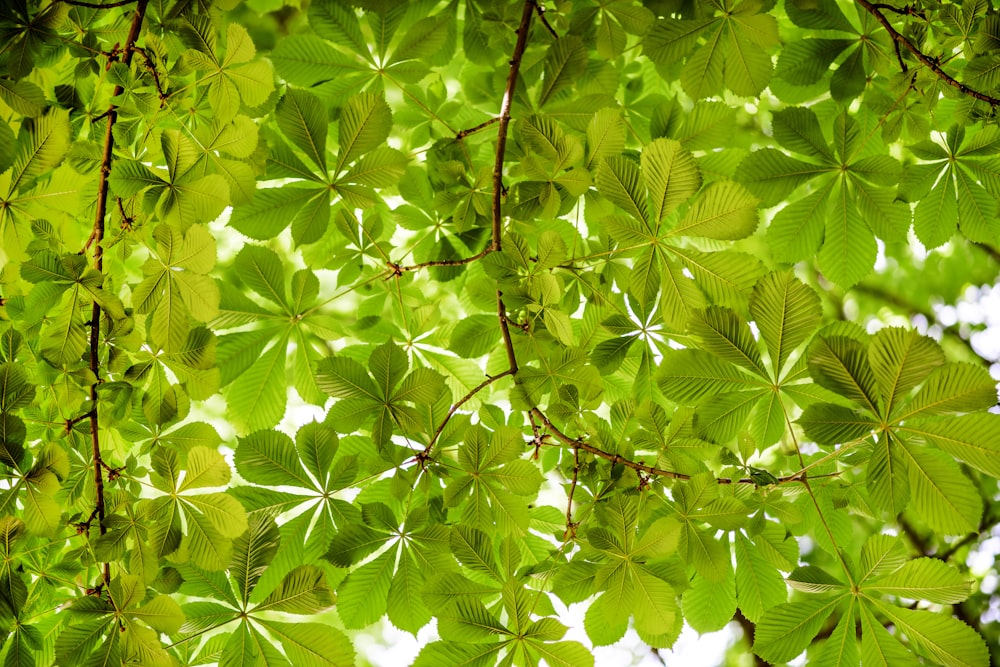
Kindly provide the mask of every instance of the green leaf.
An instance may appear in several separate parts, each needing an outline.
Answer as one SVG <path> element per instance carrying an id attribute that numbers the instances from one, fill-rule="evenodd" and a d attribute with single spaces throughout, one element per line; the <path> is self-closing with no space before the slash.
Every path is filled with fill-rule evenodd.
<path id="1" fill-rule="evenodd" d="M 395 561 L 395 552 L 390 550 L 351 572 L 338 588 L 337 608 L 346 628 L 361 628 L 375 622 L 386 613 L 386 601 L 393 573 Z"/>
<path id="2" fill-rule="evenodd" d="M 825 666 L 847 667 L 859 664 L 859 652 L 853 601 L 847 612 L 842 615 L 836 626 L 824 644 L 816 663 Z"/>
<path id="3" fill-rule="evenodd" d="M 702 237 L 723 240 L 736 240 L 752 234 L 758 223 L 757 205 L 759 201 L 741 185 L 730 181 L 718 181 L 709 185 L 696 200 L 687 214 L 673 229 L 672 233 L 677 235 Z"/>
<path id="4" fill-rule="evenodd" d="M 321 170 L 326 171 L 326 143 L 328 119 L 326 112 L 321 103 L 312 93 L 298 89 L 289 89 L 281 99 L 275 113 L 275 119 L 283 134 L 297 147 Z"/>
<path id="5" fill-rule="evenodd" d="M 318 613 L 334 605 L 334 596 L 327 583 L 325 572 L 320 568 L 310 565 L 302 565 L 289 572 L 266 598 L 259 603 L 255 609 L 259 611 L 266 610 L 305 615 Z"/>
<path id="6" fill-rule="evenodd" d="M 285 370 L 285 353 L 287 341 L 283 336 L 254 362 L 248 371 L 244 373 L 228 388 L 227 397 L 234 422 L 238 424 L 243 433 L 272 427 L 279 421 L 284 412 L 286 401 Z"/>
<path id="7" fill-rule="evenodd" d="M 906 636 L 918 651 L 943 665 L 953 666 L 966 665 L 976 666 L 989 664 L 989 654 L 982 637 L 964 623 L 952 617 L 927 611 L 903 609 L 888 605 L 878 604 L 879 608 Z"/>
<path id="8" fill-rule="evenodd" d="M 850 400 L 874 415 L 881 414 L 875 378 L 867 359 L 867 350 L 859 341 L 843 336 L 817 336 L 809 347 L 808 362 L 810 373 L 820 385 Z"/>
<path id="9" fill-rule="evenodd" d="M 931 558 L 919 558 L 907 562 L 898 569 L 868 584 L 865 589 L 904 598 L 916 599 L 943 604 L 954 604 L 967 599 L 973 590 L 971 581 L 943 561 Z"/>
<path id="10" fill-rule="evenodd" d="M 235 452 L 235 464 L 242 478 L 260 485 L 277 486 L 285 485 L 309 488 L 313 485 L 299 462 L 298 455 L 290 438 L 280 432 L 267 430 L 255 432 L 240 440 Z"/>
<path id="11" fill-rule="evenodd" d="M 293 664 L 305 667 L 343 667 L 355 664 L 355 651 L 348 637 L 342 631 L 317 623 L 281 623 L 270 621 L 260 621 L 264 628 L 279 641 Z"/>
<path id="12" fill-rule="evenodd" d="M 743 614 L 753 622 L 757 623 L 766 611 L 784 602 L 787 596 L 785 583 L 779 571 L 759 554 L 756 546 L 742 534 L 737 533 L 735 545 L 736 561 L 735 580 L 737 601 Z"/>
<path id="13" fill-rule="evenodd" d="M 1000 449 L 1000 416 L 987 413 L 978 413 L 940 420 L 920 420 L 908 422 L 900 429 L 922 438 L 955 457 L 964 461 L 975 468 L 994 477 L 1000 477 L 1000 458 L 996 455 Z"/>
<path id="14" fill-rule="evenodd" d="M 540 109 L 550 102 L 558 98 L 563 91 L 571 86 L 574 82 L 585 70 L 587 66 L 587 50 L 582 40 L 575 35 L 568 35 L 563 39 L 553 42 L 549 48 L 544 63 L 544 73 L 538 99 L 537 105 Z"/>
<path id="15" fill-rule="evenodd" d="M 642 174 L 649 189 L 652 223 L 661 222 L 684 202 L 697 192 L 701 184 L 701 174 L 690 152 L 684 149 L 679 142 L 666 139 L 656 139 L 644 147 L 641 157 Z M 710 210 L 711 205 L 716 203 L 716 198 L 706 203 L 707 194 L 698 200 L 703 210 L 698 210 L 698 204 L 674 232 L 682 234 L 720 238 L 711 234 L 713 230 L 725 228 L 725 220 L 711 220 L 721 214 L 717 211 Z"/>
<path id="16" fill-rule="evenodd" d="M 624 210 L 641 223 L 647 224 L 647 210 L 645 192 L 642 173 L 634 163 L 626 158 L 608 156 L 597 168 L 596 183 L 599 191 L 618 207 Z"/>
<path id="17" fill-rule="evenodd" d="M 686 621 L 699 633 L 718 631 L 730 621 L 735 613 L 737 604 L 737 596 L 734 577 L 730 576 L 720 582 L 711 581 L 696 575 L 690 587 L 682 595 L 682 607 Z"/>
<path id="18" fill-rule="evenodd" d="M 888 413 L 892 413 L 902 399 L 936 368 L 944 364 L 944 356 L 937 344 L 931 339 L 921 336 L 915 331 L 896 328 L 885 328 L 876 333 L 869 348 L 870 363 L 881 392 L 882 404 Z"/>
<path id="19" fill-rule="evenodd" d="M 807 340 L 821 320 L 820 298 L 813 290 L 799 281 L 791 271 L 770 273 L 755 284 L 750 303 L 750 311 L 769 353 L 776 378 L 780 378 L 786 361 L 797 347 Z"/>
<path id="20" fill-rule="evenodd" d="M 830 599 L 815 599 L 781 604 L 766 611 L 757 626 L 753 650 L 757 655 L 770 662 L 788 662 L 803 652 L 822 627 L 827 618 L 842 598 L 835 597 Z"/>
<path id="21" fill-rule="evenodd" d="M 229 568 L 239 590 L 242 602 L 246 605 L 258 581 L 277 553 L 280 537 L 276 524 L 271 520 L 259 514 L 250 516 L 247 530 L 233 541 L 233 555 Z"/>
<path id="22" fill-rule="evenodd" d="M 908 444 L 902 440 L 900 450 L 906 463 L 911 490 L 913 507 L 932 529 L 948 534 L 963 534 L 976 531 L 982 514 L 982 500 L 954 461 L 942 452 Z"/>
<path id="23" fill-rule="evenodd" d="M 891 665 L 902 664 L 906 661 L 911 661 L 916 658 L 901 644 L 899 639 L 891 635 L 875 617 L 867 604 L 860 604 L 862 633 L 861 640 L 861 659 L 865 665 L 878 665 L 887 667 Z"/>
<path id="24" fill-rule="evenodd" d="M 971 412 L 988 408 L 995 404 L 997 399 L 995 381 L 983 367 L 970 364 L 951 363 L 940 366 L 932 372 L 909 404 L 901 418 L 908 419 L 917 416 L 944 414 L 955 412 Z"/>
<path id="25" fill-rule="evenodd" d="M 376 401 L 380 400 L 379 391 L 364 368 L 358 363 L 351 359 L 336 357 L 329 357 L 318 362 L 316 375 L 317 383 L 321 390 L 336 398 L 346 399 L 357 398 L 362 398 Z"/>
<path id="26" fill-rule="evenodd" d="M 699 339 L 702 349 L 712 353 L 727 361 L 766 378 L 767 374 L 754 338 L 746 322 L 731 310 L 714 306 L 705 310 L 697 311 L 689 322 L 690 332 Z"/>
<path id="27" fill-rule="evenodd" d="M 392 114 L 385 100 L 372 93 L 364 93 L 349 98 L 342 111 L 338 127 L 338 141 L 339 151 L 335 171 L 340 172 L 346 165 L 375 148 L 385 140 L 389 134 L 392 124 Z"/>
<path id="28" fill-rule="evenodd" d="M 246 245 L 239 253 L 234 261 L 234 267 L 241 280 L 245 283 L 259 295 L 281 307 L 287 309 L 287 303 L 285 297 L 284 277 L 281 262 L 276 253 L 271 249 L 250 245 Z"/>

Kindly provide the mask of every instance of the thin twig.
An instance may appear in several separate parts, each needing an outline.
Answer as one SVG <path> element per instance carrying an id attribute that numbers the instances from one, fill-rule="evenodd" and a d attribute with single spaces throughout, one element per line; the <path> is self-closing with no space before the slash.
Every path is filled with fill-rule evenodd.
<path id="1" fill-rule="evenodd" d="M 102 314 L 102 307 L 95 301 L 92 306 L 90 329 L 90 351 L 89 368 L 96 380 L 90 387 L 90 399 L 93 407 L 90 416 L 90 426 L 95 487 L 95 508 L 101 535 L 106 534 L 103 466 L 99 430 L 97 385 L 100 381 L 100 325 Z M 104 237 L 108 195 L 108 179 L 112 168 L 114 145 L 113 127 L 117 119 L 117 108 L 112 104 L 108 110 L 104 145 L 99 177 L 94 226 L 88 246 L 93 242 L 93 266 L 99 273 L 103 273 L 103 254 L 102 241 Z M 123 63 L 130 66 L 135 44 L 141 31 L 148 0 L 137 0 L 137 4 L 129 30 L 124 50 Z M 103 565 L 103 577 L 105 585 L 110 582 L 110 565 L 106 561 Z M 112 100 L 124 92 L 123 86 L 116 85 L 112 95 Z"/>
<path id="2" fill-rule="evenodd" d="M 616 464 L 621 464 L 635 471 L 666 478 L 684 480 L 690 480 L 690 475 L 665 470 L 630 460 L 617 454 L 612 454 L 590 444 L 580 438 L 572 438 L 557 428 L 538 407 L 534 407 L 529 410 L 558 441 L 569 447 L 582 450 Z"/>
<path id="3" fill-rule="evenodd" d="M 971 88 L 965 84 L 958 81 L 944 71 L 935 59 L 926 55 L 905 36 L 893 27 L 890 21 L 880 12 L 878 7 L 867 0 L 857 0 L 857 2 L 877 20 L 895 41 L 912 53 L 921 63 L 929 69 L 939 78 L 950 86 L 955 88 L 964 94 L 986 103 L 993 107 L 1000 106 L 1000 99 L 985 94 Z"/>
<path id="4" fill-rule="evenodd" d="M 494 251 L 493 246 L 487 246 L 484 250 L 472 256 L 454 260 L 436 260 L 424 262 L 412 265 L 402 265 L 389 261 L 386 262 L 392 276 L 400 276 L 405 272 L 411 272 L 426 268 L 435 267 L 449 267 L 462 266 L 476 261 L 484 257 Z"/>
<path id="5" fill-rule="evenodd" d="M 494 117 L 477 125 L 470 128 L 461 130 L 455 134 L 455 139 L 461 141 L 466 137 L 478 132 L 494 124 L 499 122 L 500 118 L 498 117 Z"/>
<path id="6" fill-rule="evenodd" d="M 147 51 L 140 47 L 132 45 L 132 50 L 139 53 L 143 56 L 145 68 L 151 73 L 160 101 L 161 110 L 166 104 L 168 98 L 162 86 L 158 71 L 152 59 Z"/>
<path id="7" fill-rule="evenodd" d="M 71 432 L 75 425 L 83 421 L 90 419 L 92 416 L 94 409 L 92 409 L 76 417 L 65 420 L 65 431 L 67 434 Z"/>
<path id="8" fill-rule="evenodd" d="M 898 7 L 890 4 L 880 3 L 873 3 L 872 6 L 879 10 L 889 11 L 904 16 L 915 16 L 926 20 L 926 16 L 923 9 L 919 9 L 912 5 L 907 5 L 903 7 Z"/>
<path id="9" fill-rule="evenodd" d="M 497 375 L 490 376 L 466 394 L 455 403 L 451 407 L 442 422 L 437 428 L 420 456 L 424 459 L 428 458 L 431 451 L 443 431 L 450 420 L 459 408 L 474 397 L 479 392 L 495 382 L 505 377 L 513 374 L 513 370 L 509 369 Z"/>
<path id="10" fill-rule="evenodd" d="M 120 7 L 128 5 L 138 1 L 136 0 L 118 0 L 114 2 L 106 3 L 93 3 L 82 0 L 57 0 L 69 5 L 95 9 L 106 9 Z"/>
<path id="11" fill-rule="evenodd" d="M 558 40 L 559 36 L 558 35 L 545 16 L 545 10 L 540 0 L 535 0 L 534 4 L 536 12 L 540 21 L 554 39 Z"/>

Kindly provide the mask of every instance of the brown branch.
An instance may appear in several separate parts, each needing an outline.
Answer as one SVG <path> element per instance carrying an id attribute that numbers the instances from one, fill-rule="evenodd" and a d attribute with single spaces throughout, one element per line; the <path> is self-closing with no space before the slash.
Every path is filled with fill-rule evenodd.
<path id="1" fill-rule="evenodd" d="M 138 1 L 136 0 L 118 0 L 114 2 L 106 3 L 93 3 L 80 0 L 56 0 L 68 5 L 96 9 L 106 9 L 120 7 L 128 5 Z"/>
<path id="2" fill-rule="evenodd" d="M 919 61 L 945 83 L 955 88 L 964 94 L 986 103 L 993 107 L 1000 106 L 1000 100 L 973 89 L 955 79 L 944 71 L 935 59 L 926 55 L 906 37 L 893 27 L 891 23 L 879 10 L 879 6 L 873 4 L 867 0 L 856 0 L 863 8 L 875 17 L 892 38 L 896 42 L 908 50 Z"/>
<path id="3" fill-rule="evenodd" d="M 95 510 L 99 523 L 100 534 L 106 534 L 103 463 L 100 445 L 97 386 L 100 381 L 100 325 L 102 314 L 101 306 L 95 301 L 92 306 L 89 343 L 90 349 L 89 368 L 96 379 L 90 388 L 91 413 L 89 417 L 94 471 L 95 493 Z M 95 218 L 92 234 L 88 244 L 93 243 L 93 266 L 99 273 L 103 273 L 103 254 L 102 241 L 104 237 L 108 195 L 108 179 L 112 169 L 114 145 L 113 127 L 117 119 L 117 109 L 112 102 L 107 112 L 107 123 L 98 185 Z M 123 63 L 128 67 L 131 63 L 135 43 L 141 31 L 148 0 L 138 0 L 124 48 Z M 103 579 L 106 584 L 110 582 L 110 565 L 106 561 L 103 565 Z M 113 92 L 112 99 L 122 94 L 125 89 L 120 85 L 116 85 Z"/>
<path id="4" fill-rule="evenodd" d="M 158 71 L 148 52 L 144 49 L 133 45 L 132 50 L 139 53 L 143 56 L 145 68 L 152 74 L 160 102 L 161 110 L 166 104 L 167 100 L 167 96 L 162 87 Z"/>
<path id="5" fill-rule="evenodd" d="M 518 368 L 518 364 L 512 342 L 505 305 L 502 298 L 502 292 L 497 289 L 497 313 L 510 370 L 513 375 L 516 375 Z"/>
<path id="6" fill-rule="evenodd" d="M 907 5 L 903 7 L 898 7 L 890 4 L 880 3 L 873 3 L 873 7 L 879 10 L 889 11 L 904 16 L 915 16 L 926 20 L 926 15 L 922 9 L 919 9 L 912 5 Z"/>
<path id="7" fill-rule="evenodd" d="M 503 189 L 503 167 L 508 129 L 511 118 L 510 112 L 522 58 L 526 48 L 531 19 L 536 5 L 535 0 L 526 0 L 517 32 L 517 38 L 505 88 L 498 121 L 497 146 L 492 181 L 493 185 L 492 212 L 492 250 L 501 251 L 502 223 L 502 214 L 501 208 Z"/>
<path id="8" fill-rule="evenodd" d="M 557 428 L 538 407 L 532 407 L 529 412 L 534 415 L 557 440 L 566 445 L 575 449 L 581 449 L 591 454 L 609 461 L 613 464 L 621 464 L 635 471 L 670 479 L 689 480 L 690 476 L 685 474 L 666 470 L 634 461 L 617 454 L 612 454 L 590 444 L 580 438 L 572 438 Z"/>
<path id="9" fill-rule="evenodd" d="M 572 511 L 575 491 L 578 483 L 579 471 L 580 471 L 579 446 L 574 446 L 573 451 L 574 463 L 570 487 L 568 494 L 566 513 L 566 530 L 564 536 L 564 540 L 569 540 L 576 537 L 576 531 L 578 523 L 573 521 L 572 515 Z M 542 441 L 536 436 L 536 442 L 542 445 Z"/>
<path id="10" fill-rule="evenodd" d="M 536 12 L 540 21 L 554 39 L 558 40 L 558 35 L 545 16 L 545 10 L 542 4 L 541 0 L 535 0 L 534 4 Z"/>
<path id="11" fill-rule="evenodd" d="M 861 283 L 852 288 L 853 291 L 881 301 L 908 317 L 916 314 L 924 317 L 929 324 L 937 322 L 937 315 L 932 311 L 910 303 L 897 294 L 885 290 L 877 286 Z M 941 326 L 942 335 L 952 338 L 967 348 L 972 356 L 988 368 L 992 362 L 978 354 L 972 346 L 971 341 L 962 337 L 960 333 L 951 327 Z M 847 319 L 841 307 L 840 311 L 841 319 Z"/>
<path id="12" fill-rule="evenodd" d="M 1000 264 L 1000 251 L 987 243 L 975 242 L 972 245 L 978 248 L 988 255 L 994 262 Z"/>
<path id="13" fill-rule="evenodd" d="M 687 481 L 691 479 L 690 475 L 674 471 L 670 471 L 629 459 L 618 454 L 613 454 L 590 444 L 581 438 L 572 438 L 554 425 L 538 407 L 534 406 L 527 411 L 533 423 L 537 419 L 547 431 L 561 443 L 572 448 L 582 450 L 600 458 L 607 460 L 615 464 L 621 464 L 637 472 L 645 475 Z M 803 470 L 792 474 L 776 478 L 779 484 L 796 482 L 806 484 L 807 477 Z M 723 485 L 742 484 L 757 485 L 753 478 L 716 478 L 716 483 Z M 543 446 L 545 436 L 536 436 L 532 441 Z M 831 473 L 822 475 L 817 475 L 811 478 L 831 477 L 839 475 L 839 473 Z"/>
<path id="14" fill-rule="evenodd" d="M 484 250 L 472 256 L 455 260 L 436 260 L 424 262 L 412 265 L 402 265 L 389 261 L 386 263 L 391 272 L 391 276 L 399 277 L 406 272 L 411 272 L 426 268 L 435 267 L 447 267 L 462 266 L 478 260 L 484 257 L 494 251 L 493 246 L 488 246 Z"/>
<path id="15" fill-rule="evenodd" d="M 752 653 L 752 649 L 755 639 L 755 624 L 748 619 L 738 608 L 733 618 L 738 622 L 742 629 L 754 659 L 754 665 L 757 667 L 768 667 L 768 663 L 756 654 Z"/>
<path id="16" fill-rule="evenodd" d="M 70 433 L 76 424 L 86 420 L 91 419 L 94 412 L 94 407 L 92 409 L 76 417 L 65 420 L 65 433 Z"/>
<path id="17" fill-rule="evenodd" d="M 418 455 L 418 459 L 426 460 L 429 456 L 431 451 L 447 424 L 459 408 L 474 397 L 478 393 L 490 385 L 506 376 L 513 375 L 513 370 L 509 369 L 495 376 L 490 376 L 466 394 L 451 406 L 445 417 L 439 426 L 438 426 L 424 450 Z"/>
<path id="18" fill-rule="evenodd" d="M 500 117 L 494 117 L 477 125 L 470 128 L 461 130 L 455 134 L 455 139 L 459 141 L 463 140 L 464 138 L 482 130 L 500 121 Z"/>

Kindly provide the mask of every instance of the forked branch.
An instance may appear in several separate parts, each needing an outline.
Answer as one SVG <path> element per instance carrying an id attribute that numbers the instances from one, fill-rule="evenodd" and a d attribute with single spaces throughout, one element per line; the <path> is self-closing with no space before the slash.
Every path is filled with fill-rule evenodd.
<path id="1" fill-rule="evenodd" d="M 884 5 L 871 3 L 867 0 L 857 0 L 858 4 L 867 11 L 880 23 L 897 45 L 901 46 L 908 51 L 920 62 L 948 85 L 955 88 L 964 94 L 988 104 L 992 107 L 1000 106 L 1000 98 L 996 98 L 976 90 L 957 80 L 943 70 L 937 60 L 925 54 L 911 41 L 896 29 L 885 15 L 880 10 L 887 7 Z M 896 13 L 910 14 L 900 11 Z"/>

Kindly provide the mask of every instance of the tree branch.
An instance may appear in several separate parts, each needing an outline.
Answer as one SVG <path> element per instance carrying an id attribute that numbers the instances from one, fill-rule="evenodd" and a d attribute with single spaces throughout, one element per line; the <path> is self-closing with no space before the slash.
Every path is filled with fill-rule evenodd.
<path id="1" fill-rule="evenodd" d="M 92 407 L 89 415 L 95 488 L 95 509 L 101 535 L 106 534 L 103 465 L 100 442 L 97 387 L 100 382 L 100 325 L 102 314 L 101 306 L 95 301 L 92 305 L 89 347 L 90 345 L 89 367 L 96 380 L 90 387 L 90 400 Z M 104 235 L 108 196 L 108 178 L 112 169 L 114 145 L 113 128 L 117 118 L 117 109 L 112 101 L 107 112 L 107 123 L 98 186 L 94 225 L 88 245 L 93 244 L 93 266 L 99 273 L 103 273 L 103 253 L 102 242 Z M 124 48 L 123 63 L 130 66 L 135 44 L 141 31 L 148 0 L 138 0 Z M 106 561 L 103 565 L 103 577 L 105 585 L 110 582 L 110 565 Z M 113 92 L 112 99 L 122 94 L 125 89 L 120 85 L 116 85 Z"/>
<path id="2" fill-rule="evenodd" d="M 517 38 L 512 58 L 503 97 L 498 121 L 497 146 L 493 172 L 492 225 L 492 250 L 501 251 L 502 223 L 502 212 L 501 207 L 504 190 L 503 183 L 503 167 L 508 129 L 511 118 L 510 113 L 522 58 L 526 48 L 531 19 L 536 5 L 535 0 L 526 0 L 517 32 Z"/>
<path id="3" fill-rule="evenodd" d="M 106 9 L 120 7 L 135 3 L 138 0 L 118 0 L 114 2 L 106 3 L 93 3 L 82 0 L 57 0 L 67 5 L 96 9 Z"/>
<path id="4" fill-rule="evenodd" d="M 427 445 L 418 458 L 425 459 L 429 457 L 431 451 L 447 424 L 459 408 L 474 397 L 479 392 L 495 382 L 514 373 L 513 369 L 509 369 L 495 376 L 490 376 L 466 394 L 451 406 L 444 419 L 435 431 Z"/>
<path id="5" fill-rule="evenodd" d="M 733 619 L 738 622 L 742 629 L 746 640 L 753 656 L 755 667 L 768 667 L 768 663 L 760 657 L 753 653 L 752 649 L 755 639 L 755 624 L 745 617 L 741 610 L 737 609 Z"/>
<path id="6" fill-rule="evenodd" d="M 558 35 L 545 16 L 545 10 L 542 4 L 541 0 L 535 0 L 534 4 L 536 12 L 540 21 L 554 39 L 558 40 Z"/>
<path id="7" fill-rule="evenodd" d="M 455 134 L 455 139 L 459 141 L 463 140 L 464 138 L 480 131 L 500 121 L 500 117 L 493 117 L 473 127 L 461 130 Z"/>
<path id="8" fill-rule="evenodd" d="M 879 8 L 887 8 L 883 5 L 876 5 L 866 0 L 856 0 L 863 8 L 875 17 L 892 38 L 897 43 L 908 50 L 919 61 L 940 79 L 950 86 L 955 88 L 964 94 L 986 103 L 993 107 L 1000 106 L 1000 100 L 973 89 L 955 79 L 943 70 L 935 59 L 926 55 L 905 36 L 901 34 L 881 12 Z"/>
<path id="9" fill-rule="evenodd" d="M 476 261 L 484 257 L 495 250 L 491 246 L 487 246 L 484 250 L 472 256 L 455 260 L 434 260 L 411 265 L 402 265 L 389 261 L 385 262 L 394 276 L 398 277 L 407 272 L 411 272 L 426 268 L 435 267 L 452 267 L 465 265 Z"/>

